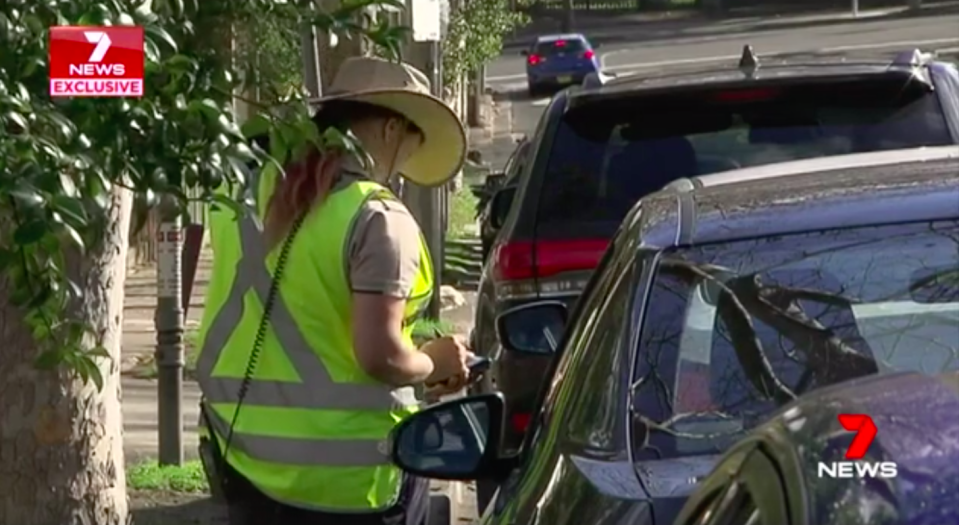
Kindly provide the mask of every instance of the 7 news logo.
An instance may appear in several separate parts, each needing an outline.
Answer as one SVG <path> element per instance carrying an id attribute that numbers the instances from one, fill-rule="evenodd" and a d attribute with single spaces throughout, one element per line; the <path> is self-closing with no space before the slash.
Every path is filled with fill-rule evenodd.
<path id="1" fill-rule="evenodd" d="M 130 26 L 57 26 L 50 29 L 49 43 L 50 57 L 50 95 L 57 97 L 143 97 L 144 84 L 144 31 L 142 27 Z"/>
<path id="2" fill-rule="evenodd" d="M 830 462 L 818 462 L 817 467 L 818 477 L 841 478 L 895 478 L 898 474 L 897 464 L 893 462 L 870 462 L 862 461 L 878 432 L 878 428 L 870 416 L 863 414 L 841 414 L 837 417 L 844 430 L 857 432 L 844 457 L 850 461 Z"/>

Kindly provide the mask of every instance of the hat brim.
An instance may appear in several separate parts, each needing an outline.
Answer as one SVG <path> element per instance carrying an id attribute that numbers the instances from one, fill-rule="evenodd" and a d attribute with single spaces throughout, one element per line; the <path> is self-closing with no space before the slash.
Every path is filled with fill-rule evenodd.
<path id="1" fill-rule="evenodd" d="M 447 104 L 432 95 L 399 89 L 385 89 L 345 93 L 341 95 L 333 95 L 313 100 L 318 104 L 338 100 L 349 100 L 384 107 L 402 115 L 423 131 L 423 143 L 399 170 L 405 178 L 419 185 L 431 187 L 446 183 L 460 171 L 465 161 L 467 150 L 467 134 L 462 122 Z"/>

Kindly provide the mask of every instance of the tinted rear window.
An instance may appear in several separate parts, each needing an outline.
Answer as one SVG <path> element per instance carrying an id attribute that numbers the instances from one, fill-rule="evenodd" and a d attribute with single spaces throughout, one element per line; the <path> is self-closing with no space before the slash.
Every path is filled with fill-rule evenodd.
<path id="1" fill-rule="evenodd" d="M 667 254 L 655 280 L 641 336 L 635 380 L 644 385 L 636 398 L 641 412 L 663 426 L 652 433 L 650 444 L 666 457 L 719 453 L 791 399 L 829 385 L 872 374 L 911 371 L 933 375 L 959 368 L 959 221 L 939 222 L 830 231 L 710 245 Z"/>
<path id="2" fill-rule="evenodd" d="M 539 223 L 608 222 L 615 226 L 639 199 L 677 179 L 745 167 L 824 156 L 947 144 L 952 142 L 941 106 L 935 94 L 919 82 L 904 83 L 901 79 L 874 80 L 723 92 L 714 90 L 690 95 L 668 95 L 616 101 L 602 100 L 572 108 L 563 118 L 551 147 L 539 209 Z"/>
<path id="3" fill-rule="evenodd" d="M 566 54 L 581 53 L 587 49 L 584 41 L 576 39 L 564 40 L 541 42 L 536 44 L 533 51 L 535 55 L 546 56 L 552 56 L 560 54 Z"/>

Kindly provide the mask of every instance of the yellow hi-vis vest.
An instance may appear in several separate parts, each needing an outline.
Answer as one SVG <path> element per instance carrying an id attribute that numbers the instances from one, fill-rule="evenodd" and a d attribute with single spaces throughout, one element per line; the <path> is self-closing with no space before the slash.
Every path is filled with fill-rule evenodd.
<path id="1" fill-rule="evenodd" d="M 239 217 L 230 209 L 210 210 L 210 230 L 214 261 L 198 343 L 201 349 L 196 368 L 211 429 L 223 451 L 235 411 L 239 413 L 225 460 L 266 495 L 279 502 L 296 507 L 333 512 L 371 512 L 393 506 L 400 490 L 401 472 L 390 463 L 386 441 L 390 430 L 402 419 L 417 410 L 412 388 L 391 389 L 368 376 L 355 361 L 351 331 L 351 295 L 347 275 L 349 233 L 361 206 L 371 198 L 396 198 L 382 186 L 370 181 L 357 181 L 337 190 L 307 216 L 290 248 L 260 354 L 240 409 L 236 410 L 238 397 L 283 243 L 269 252 L 262 237 L 261 219 L 276 179 L 276 172 L 267 168 L 259 185 L 258 213 Z M 412 349 L 412 322 L 426 307 L 433 289 L 433 272 L 427 245 L 421 242 L 419 273 L 407 303 L 404 339 Z"/>

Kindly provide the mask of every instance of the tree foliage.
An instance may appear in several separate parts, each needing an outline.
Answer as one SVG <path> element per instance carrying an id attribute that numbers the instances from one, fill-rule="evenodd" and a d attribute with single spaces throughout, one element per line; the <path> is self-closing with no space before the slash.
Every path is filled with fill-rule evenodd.
<path id="1" fill-rule="evenodd" d="M 526 15 L 511 10 L 509 0 L 460 0 L 460 6 L 450 14 L 448 30 L 443 42 L 443 67 L 444 85 L 453 85 L 462 74 L 475 70 L 501 54 L 504 36 L 527 21 Z"/>
<path id="2" fill-rule="evenodd" d="M 99 385 L 103 382 L 95 360 L 108 356 L 88 327 L 63 315 L 71 303 L 82 299 L 83 284 L 71 281 L 65 272 L 66 258 L 104 249 L 103 233 L 110 209 L 111 194 L 120 187 L 132 190 L 144 211 L 158 204 L 161 195 L 173 196 L 183 210 L 193 193 L 205 202 L 228 206 L 246 205 L 240 191 L 214 192 L 222 183 L 237 191 L 246 186 L 250 167 L 267 162 L 280 163 L 310 142 L 319 144 L 344 137 L 320 137 L 312 124 L 293 66 L 290 38 L 308 23 L 326 32 L 348 35 L 357 31 L 390 54 L 398 50 L 400 31 L 379 24 L 365 28 L 357 22 L 366 6 L 381 4 L 400 5 L 398 0 L 344 0 L 335 11 L 321 11 L 312 0 L 279 3 L 272 0 L 152 0 L 14 0 L 0 4 L 0 214 L 0 275 L 8 283 L 6 301 L 21 309 L 41 351 L 35 364 L 47 370 L 62 366 Z M 128 99 L 56 98 L 48 97 L 48 28 L 57 25 L 142 25 L 146 33 L 145 97 Z M 250 60 L 235 59 L 230 50 L 234 29 L 252 28 L 254 47 L 264 23 L 283 38 L 259 43 L 278 46 L 287 62 L 262 64 L 267 75 L 250 75 Z M 233 93 L 266 76 L 273 85 L 276 101 L 286 105 L 282 116 L 264 110 L 241 128 L 233 112 Z M 249 136 L 262 133 L 271 136 L 271 151 L 264 152 L 249 144 Z"/>

